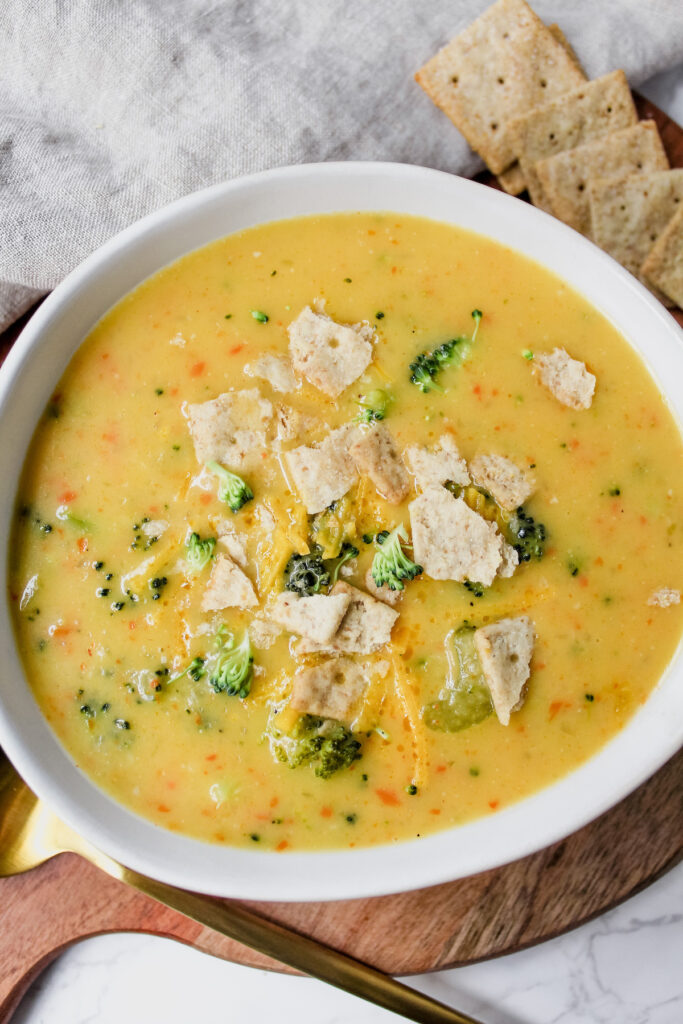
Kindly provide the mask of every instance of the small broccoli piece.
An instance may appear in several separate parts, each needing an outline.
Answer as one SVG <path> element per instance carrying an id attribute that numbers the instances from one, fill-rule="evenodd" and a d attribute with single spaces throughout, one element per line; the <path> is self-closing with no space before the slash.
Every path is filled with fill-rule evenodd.
<path id="1" fill-rule="evenodd" d="M 293 553 L 290 557 L 284 569 L 285 589 L 303 596 L 309 596 L 319 592 L 322 587 L 327 587 L 330 582 L 330 574 L 324 563 L 319 545 L 314 545 L 310 553 L 305 555 Z"/>
<path id="2" fill-rule="evenodd" d="M 56 510 L 55 514 L 58 519 L 69 522 L 77 528 L 86 532 L 91 532 L 93 528 L 92 524 L 87 520 L 77 516 L 69 510 L 68 505 L 62 503 Z"/>
<path id="3" fill-rule="evenodd" d="M 335 559 L 326 560 L 330 563 L 330 586 L 334 585 L 337 581 L 340 570 L 343 564 L 359 555 L 359 551 L 354 545 L 344 540 L 339 556 Z"/>
<path id="4" fill-rule="evenodd" d="M 218 491 L 219 500 L 227 503 L 231 510 L 236 513 L 250 500 L 253 499 L 253 492 L 245 481 L 240 477 L 214 461 L 210 461 L 205 465 L 219 478 Z"/>
<path id="5" fill-rule="evenodd" d="M 432 351 L 425 351 L 419 354 L 409 367 L 411 372 L 410 379 L 424 394 L 433 390 L 440 392 L 444 390 L 437 384 L 435 379 L 442 368 L 451 365 L 460 365 L 469 357 L 472 345 L 476 339 L 482 316 L 481 310 L 475 309 L 471 314 L 475 322 L 475 326 L 471 337 L 462 335 L 446 341 Z"/>
<path id="6" fill-rule="evenodd" d="M 443 343 L 434 350 L 433 355 L 440 367 L 462 363 L 469 351 L 469 339 L 464 336 L 460 336 Z"/>
<path id="7" fill-rule="evenodd" d="M 440 386 L 436 384 L 434 379 L 439 371 L 440 365 L 438 361 L 432 353 L 427 351 L 419 354 L 414 361 L 410 363 L 409 368 L 411 372 L 410 379 L 423 393 L 427 393 L 432 390 L 440 392 L 443 390 Z"/>
<path id="8" fill-rule="evenodd" d="M 547 530 L 543 523 L 537 522 L 521 505 L 512 513 L 502 509 L 487 492 L 478 487 L 468 486 L 455 492 L 451 487 L 457 498 L 459 492 L 470 508 L 491 522 L 495 522 L 504 537 L 517 551 L 520 562 L 527 562 L 532 558 L 541 559 L 544 554 L 544 546 L 547 539 Z"/>
<path id="9" fill-rule="evenodd" d="M 405 528 L 402 524 L 389 533 L 385 531 L 378 533 L 376 538 L 379 549 L 374 557 L 371 569 L 372 577 L 377 587 L 381 587 L 385 584 L 392 590 L 404 590 L 404 580 L 411 580 L 422 573 L 423 569 L 409 558 L 403 550 L 401 541 L 408 542 L 408 536 Z"/>
<path id="10" fill-rule="evenodd" d="M 567 561 L 567 568 L 571 576 L 574 577 L 578 576 L 581 568 L 580 561 L 573 555 L 571 553 Z"/>
<path id="11" fill-rule="evenodd" d="M 168 680 L 169 685 L 187 676 L 197 682 L 209 673 L 209 683 L 216 693 L 224 692 L 231 696 L 238 695 L 243 698 L 247 697 L 251 688 L 253 658 L 249 636 L 246 630 L 239 644 L 235 644 L 235 637 L 222 624 L 217 631 L 214 643 L 215 651 L 204 657 L 196 656 L 184 670 Z"/>
<path id="12" fill-rule="evenodd" d="M 148 585 L 152 593 L 152 600 L 159 600 L 162 592 L 168 583 L 168 578 L 165 576 L 159 576 L 153 578 L 148 581 Z"/>
<path id="13" fill-rule="evenodd" d="M 222 628 L 218 632 L 216 644 L 219 649 L 212 661 L 209 679 L 210 684 L 215 692 L 246 698 L 250 693 L 253 671 L 253 656 L 249 636 L 246 630 L 239 644 L 235 643 L 234 636 Z"/>
<path id="14" fill-rule="evenodd" d="M 170 684 L 178 681 L 186 675 L 195 681 L 199 681 L 206 673 L 205 665 L 205 659 L 197 655 L 183 671 L 171 678 L 168 682 Z"/>
<path id="15" fill-rule="evenodd" d="M 361 757 L 361 743 L 349 729 L 340 722 L 311 715 L 305 714 L 300 716 L 290 733 L 283 733 L 271 726 L 268 735 L 272 751 L 276 759 L 292 768 L 296 768 L 306 764 L 314 764 L 316 776 L 326 779 L 339 770 L 348 766 Z"/>
<path id="16" fill-rule="evenodd" d="M 197 532 L 192 532 L 186 544 L 186 559 L 193 572 L 197 573 L 202 571 L 213 557 L 214 550 L 217 542 L 215 538 L 211 537 L 202 540 Z"/>
<path id="17" fill-rule="evenodd" d="M 447 653 L 449 664 L 449 675 L 438 699 L 423 708 L 422 717 L 428 728 L 438 731 L 457 732 L 479 723 L 492 713 L 493 708 L 490 694 L 474 642 L 475 628 L 466 622 L 447 639 Z"/>
<path id="18" fill-rule="evenodd" d="M 348 728 L 341 723 L 328 719 L 321 727 L 324 731 L 323 741 L 319 752 L 315 773 L 320 778 L 328 778 L 337 771 L 350 765 L 356 760 L 360 759 L 361 743 Z"/>
<path id="19" fill-rule="evenodd" d="M 440 344 L 432 353 L 439 367 L 448 365 L 456 359 L 457 346 L 466 339 L 458 337 Z"/>
<path id="20" fill-rule="evenodd" d="M 512 515 L 507 524 L 505 531 L 509 541 L 518 553 L 520 562 L 529 561 L 533 558 L 540 559 L 544 556 L 544 546 L 547 536 L 547 532 L 543 523 L 536 522 L 533 517 L 526 513 L 524 507 L 520 505 Z"/>
<path id="21" fill-rule="evenodd" d="M 266 735 L 270 743 L 271 751 L 277 759 L 291 768 L 295 768 L 308 763 L 315 759 L 322 745 L 323 737 L 318 733 L 324 719 L 309 715 L 302 715 L 297 719 L 296 723 L 289 733 L 284 733 L 277 729 L 274 724 L 270 721 Z"/>
<path id="22" fill-rule="evenodd" d="M 356 422 L 360 423 L 369 424 L 375 421 L 380 421 L 384 419 L 387 413 L 392 400 L 391 396 L 384 390 L 380 389 L 374 389 L 359 399 L 357 404 L 361 407 L 361 410 L 356 418 Z"/>

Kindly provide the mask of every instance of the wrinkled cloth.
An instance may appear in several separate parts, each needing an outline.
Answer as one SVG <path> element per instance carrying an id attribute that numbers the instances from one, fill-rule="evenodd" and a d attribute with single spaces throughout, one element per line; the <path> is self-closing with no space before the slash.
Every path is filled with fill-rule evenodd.
<path id="1" fill-rule="evenodd" d="M 2 0 L 0 12 L 0 330 L 7 326 L 101 243 L 134 220 L 184 194 L 236 176 L 285 164 L 338 160 L 385 160 L 419 164 L 469 176 L 482 166 L 459 133 L 413 81 L 414 71 L 490 4 L 482 0 L 130 0 Z M 683 10 L 680 0 L 574 0 L 534 0 L 533 7 L 546 23 L 559 23 L 591 78 L 622 67 L 633 85 L 683 60 Z"/>

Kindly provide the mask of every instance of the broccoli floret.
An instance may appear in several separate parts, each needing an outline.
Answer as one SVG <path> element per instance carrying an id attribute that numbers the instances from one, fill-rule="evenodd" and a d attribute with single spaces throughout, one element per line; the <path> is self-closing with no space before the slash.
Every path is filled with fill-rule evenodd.
<path id="1" fill-rule="evenodd" d="M 303 596 L 309 596 L 319 592 L 322 587 L 327 587 L 330 582 L 330 574 L 323 561 L 321 549 L 318 545 L 314 545 L 310 553 L 305 555 L 293 553 L 286 564 L 284 571 L 285 589 Z"/>
<path id="2" fill-rule="evenodd" d="M 384 419 L 387 413 L 392 400 L 391 396 L 385 391 L 381 389 L 376 389 L 363 396 L 358 400 L 358 404 L 361 408 L 361 410 L 356 418 L 356 422 L 368 424 L 376 421 L 380 421 Z"/>
<path id="3" fill-rule="evenodd" d="M 371 569 L 372 577 L 378 588 L 386 584 L 392 590 L 404 590 L 404 580 L 410 580 L 423 572 L 422 567 L 413 562 L 405 553 L 402 548 L 401 541 L 408 542 L 408 536 L 405 528 L 402 524 L 389 533 L 385 531 L 377 534 L 377 543 L 380 547 L 374 557 Z"/>
<path id="4" fill-rule="evenodd" d="M 322 745 L 323 738 L 318 731 L 324 719 L 309 715 L 302 715 L 297 719 L 296 723 L 289 733 L 280 732 L 271 722 L 266 735 L 270 744 L 271 750 L 277 759 L 291 768 L 295 768 L 308 763 L 315 759 Z"/>
<path id="5" fill-rule="evenodd" d="M 520 561 L 530 561 L 532 557 L 538 559 L 543 557 L 547 532 L 543 523 L 536 522 L 533 517 L 526 513 L 524 506 L 519 506 L 506 524 L 506 533 L 509 541 L 518 553 Z"/>
<path id="6" fill-rule="evenodd" d="M 414 361 L 410 363 L 409 368 L 411 372 L 410 379 L 424 394 L 432 390 L 442 392 L 442 388 L 436 384 L 434 379 L 439 371 L 440 366 L 438 361 L 431 352 L 423 352 L 418 355 Z"/>
<path id="7" fill-rule="evenodd" d="M 210 684 L 215 692 L 246 698 L 250 692 L 253 670 L 253 658 L 249 636 L 246 630 L 239 644 L 235 644 L 235 637 L 222 624 L 217 631 L 214 643 L 215 651 L 204 657 L 196 656 L 184 670 L 169 680 L 169 685 L 180 680 L 186 675 L 197 682 L 208 674 Z"/>
<path id="8" fill-rule="evenodd" d="M 460 336 L 443 343 L 434 350 L 433 355 L 440 367 L 441 367 L 463 362 L 466 354 L 466 346 L 470 340 L 464 336 Z"/>
<path id="9" fill-rule="evenodd" d="M 246 630 L 239 644 L 235 643 L 234 636 L 222 627 L 219 631 L 216 642 L 218 651 L 212 662 L 209 679 L 210 684 L 215 692 L 246 698 L 250 693 L 253 671 L 253 658 L 249 636 Z"/>
<path id="10" fill-rule="evenodd" d="M 459 365 L 469 357 L 472 345 L 476 339 L 482 316 L 481 310 L 475 309 L 471 314 L 475 322 L 475 326 L 471 337 L 459 336 L 443 343 L 432 351 L 425 351 L 419 354 L 414 361 L 410 363 L 410 380 L 424 393 L 434 390 L 440 392 L 444 390 L 437 384 L 435 379 L 442 368 L 451 365 Z"/>
<path id="11" fill-rule="evenodd" d="M 169 684 L 176 682 L 187 675 L 195 681 L 199 681 L 206 673 L 205 665 L 205 659 L 197 655 L 184 670 L 170 679 Z"/>
<path id="12" fill-rule="evenodd" d="M 186 560 L 193 572 L 197 573 L 203 570 L 212 558 L 217 543 L 215 538 L 211 537 L 202 540 L 197 532 L 192 532 L 189 537 L 186 546 Z"/>
<path id="13" fill-rule="evenodd" d="M 205 465 L 219 478 L 218 491 L 219 500 L 227 503 L 231 510 L 236 513 L 250 500 L 253 499 L 253 493 L 247 483 L 240 477 L 214 461 L 210 461 Z"/>
<path id="14" fill-rule="evenodd" d="M 335 559 L 325 560 L 330 569 L 330 586 L 334 585 L 337 581 L 340 570 L 343 564 L 359 555 L 359 550 L 349 542 L 345 541 L 342 546 L 339 556 Z"/>
<path id="15" fill-rule="evenodd" d="M 345 725 L 335 720 L 305 714 L 300 716 L 290 733 L 282 733 L 271 726 L 268 736 L 273 754 L 281 762 L 292 768 L 314 763 L 316 776 L 326 779 L 339 770 L 348 766 L 361 757 L 361 743 Z"/>
<path id="16" fill-rule="evenodd" d="M 348 728 L 341 723 L 328 719 L 321 727 L 324 731 L 323 740 L 318 757 L 318 763 L 315 768 L 315 774 L 322 778 L 328 778 L 337 771 L 350 765 L 356 760 L 361 758 L 361 743 Z"/>

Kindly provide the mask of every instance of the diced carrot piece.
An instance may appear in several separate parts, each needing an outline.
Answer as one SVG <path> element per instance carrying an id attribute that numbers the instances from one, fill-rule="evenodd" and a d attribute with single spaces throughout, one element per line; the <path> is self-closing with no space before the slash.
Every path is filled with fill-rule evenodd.
<path id="1" fill-rule="evenodd" d="M 572 703 L 562 700 L 558 700 L 552 702 L 549 707 L 549 720 L 552 720 L 558 713 L 560 711 L 566 708 L 572 708 Z"/>
<path id="2" fill-rule="evenodd" d="M 392 790 L 377 788 L 375 791 L 382 803 L 388 806 L 401 806 L 401 801 L 396 793 Z"/>

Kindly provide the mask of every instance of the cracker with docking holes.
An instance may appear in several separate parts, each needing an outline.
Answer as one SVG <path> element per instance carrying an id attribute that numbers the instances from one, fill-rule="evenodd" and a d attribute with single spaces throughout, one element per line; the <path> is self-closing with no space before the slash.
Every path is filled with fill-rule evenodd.
<path id="1" fill-rule="evenodd" d="M 541 208 L 548 209 L 549 203 L 535 169 L 536 162 L 568 150 L 615 131 L 635 125 L 639 121 L 624 71 L 617 70 L 593 81 L 588 82 L 545 105 L 515 119 L 510 124 L 511 138 L 532 202 Z"/>
<path id="2" fill-rule="evenodd" d="M 670 300 L 680 308 L 683 308 L 683 202 L 659 237 L 641 267 L 641 275 L 667 295 Z"/>
<path id="3" fill-rule="evenodd" d="M 683 201 L 683 169 L 673 169 L 644 175 L 633 175 L 623 179 L 609 180 L 598 179 L 591 182 L 588 190 L 591 215 L 591 233 L 595 242 L 652 290 L 660 301 L 670 304 L 670 300 L 639 273 L 641 267 L 657 239 Z"/>
<path id="4" fill-rule="evenodd" d="M 656 125 L 648 120 L 537 162 L 535 168 L 554 215 L 586 236 L 590 231 L 590 211 L 588 199 L 588 184 L 592 179 L 622 176 L 668 169 L 669 165 Z"/>
<path id="5" fill-rule="evenodd" d="M 519 195 L 528 188 L 524 173 L 518 161 L 516 161 L 506 170 L 500 173 L 496 178 L 504 191 L 512 195 Z M 554 23 L 548 26 L 549 30 L 565 49 L 583 76 L 583 71 L 573 48 L 558 25 Z"/>
<path id="6" fill-rule="evenodd" d="M 509 120 L 581 84 L 585 78 L 564 47 L 523 0 L 498 0 L 424 65 L 416 74 L 417 81 L 430 97 L 449 117 L 494 173 L 504 172 L 516 159 L 507 128 Z"/>

